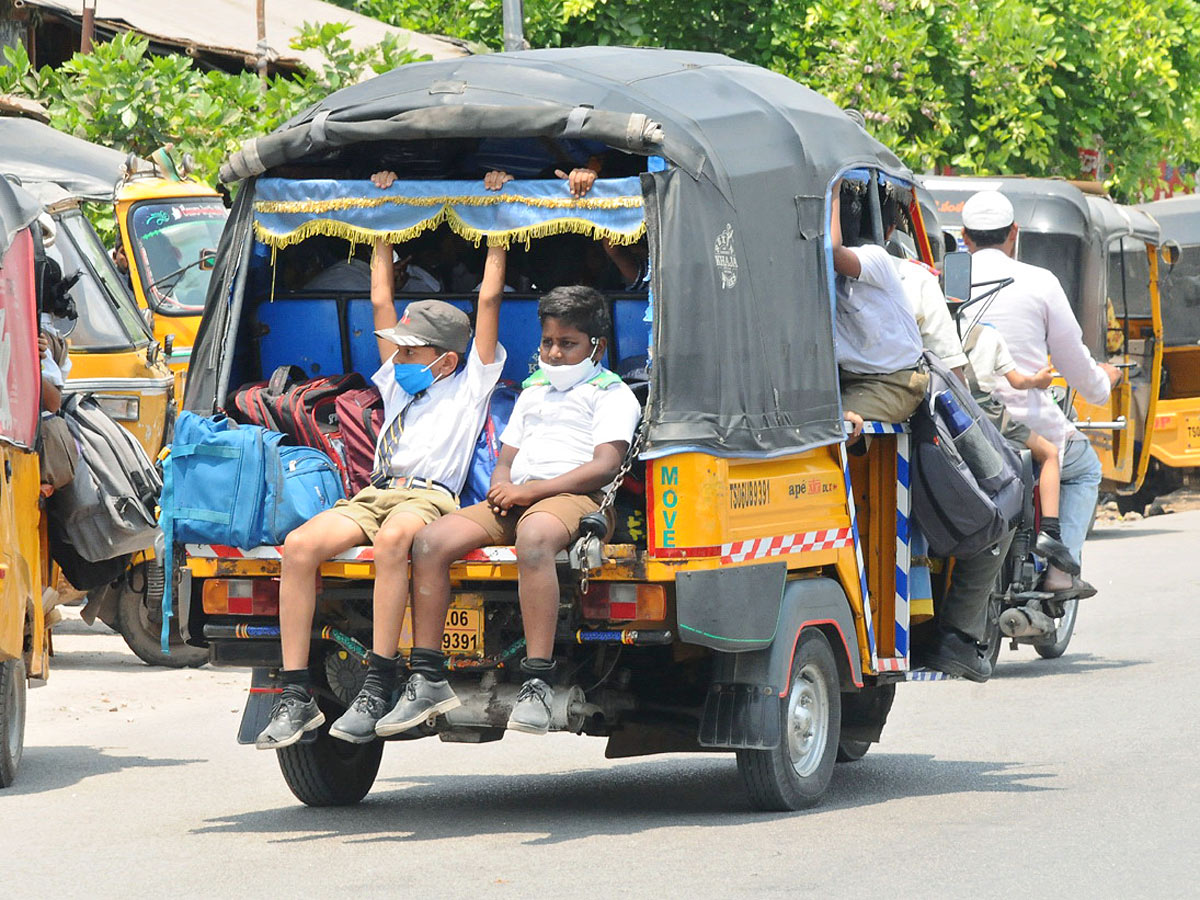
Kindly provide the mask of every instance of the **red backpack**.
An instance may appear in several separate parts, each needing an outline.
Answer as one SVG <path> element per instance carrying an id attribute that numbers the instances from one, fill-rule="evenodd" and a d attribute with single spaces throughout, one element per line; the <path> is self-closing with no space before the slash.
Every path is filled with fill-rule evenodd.
<path id="1" fill-rule="evenodd" d="M 335 412 L 341 438 L 346 471 L 348 478 L 348 496 L 368 485 L 374 465 L 377 440 L 383 425 L 384 413 L 382 400 L 378 390 L 373 387 L 345 391 L 335 399 Z"/>

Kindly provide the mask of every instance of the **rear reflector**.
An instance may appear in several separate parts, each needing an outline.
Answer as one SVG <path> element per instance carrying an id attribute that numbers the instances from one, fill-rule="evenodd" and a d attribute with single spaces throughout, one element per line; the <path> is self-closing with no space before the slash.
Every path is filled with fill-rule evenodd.
<path id="1" fill-rule="evenodd" d="M 582 610 L 585 618 L 613 621 L 660 621 L 666 619 L 666 594 L 664 585 L 650 584 L 613 584 L 594 581 L 589 585 L 589 589 L 582 599 Z"/>
<path id="2" fill-rule="evenodd" d="M 279 611 L 279 579 L 207 579 L 203 588 L 203 609 L 206 614 L 217 615 L 277 616 Z"/>

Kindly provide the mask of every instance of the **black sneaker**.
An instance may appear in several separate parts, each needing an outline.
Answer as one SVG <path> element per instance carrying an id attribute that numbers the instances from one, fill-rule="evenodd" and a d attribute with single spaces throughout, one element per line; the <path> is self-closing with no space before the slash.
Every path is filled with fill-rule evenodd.
<path id="1" fill-rule="evenodd" d="M 1070 576 L 1078 575 L 1081 571 L 1079 563 L 1072 556 L 1069 548 L 1060 540 L 1054 538 L 1045 532 L 1039 532 L 1036 539 L 1035 552 Z"/>
<path id="2" fill-rule="evenodd" d="M 371 692 L 364 688 L 354 699 L 347 711 L 330 726 L 329 733 L 332 737 L 355 744 L 369 743 L 377 737 L 375 729 L 376 723 L 389 711 L 390 705 L 388 700 Z"/>
<path id="3" fill-rule="evenodd" d="M 255 745 L 258 749 L 281 749 L 295 744 L 308 732 L 314 730 L 324 723 L 325 719 L 314 698 L 310 697 L 305 700 L 286 692 L 281 694 L 273 709 L 269 723 L 258 736 Z"/>
<path id="4" fill-rule="evenodd" d="M 516 702 L 507 723 L 508 729 L 530 734 L 543 735 L 548 732 L 551 719 L 551 706 L 553 702 L 553 691 L 549 684 L 539 678 L 533 678 L 526 681 L 519 690 Z"/>
<path id="5" fill-rule="evenodd" d="M 985 657 L 979 645 L 973 640 L 955 631 L 943 631 L 938 640 L 919 661 L 919 665 L 979 683 L 987 682 L 992 673 L 991 664 Z"/>

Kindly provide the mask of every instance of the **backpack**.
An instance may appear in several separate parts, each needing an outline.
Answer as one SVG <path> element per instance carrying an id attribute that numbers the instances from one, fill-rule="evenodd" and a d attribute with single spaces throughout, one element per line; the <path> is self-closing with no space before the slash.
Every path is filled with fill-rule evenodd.
<path id="1" fill-rule="evenodd" d="M 913 432 L 911 494 L 913 520 L 928 540 L 931 554 L 941 557 L 972 557 L 998 542 L 1021 516 L 1024 491 L 1020 459 L 972 397 L 969 389 L 931 353 L 923 354 L 931 378 L 927 395 L 910 420 Z"/>
<path id="2" fill-rule="evenodd" d="M 268 380 L 248 383 L 240 387 L 230 396 L 228 405 L 236 412 L 238 421 L 247 424 L 254 424 L 277 431 L 283 431 L 273 411 L 275 406 L 287 390 L 295 384 L 305 381 L 306 377 L 304 370 L 297 366 L 279 366 Z"/>
<path id="3" fill-rule="evenodd" d="M 371 387 L 352 389 L 338 395 L 335 402 L 335 413 L 342 444 L 342 449 L 348 482 L 348 494 L 353 495 L 368 485 L 374 465 L 378 437 L 383 425 L 384 415 L 383 402 L 378 389 Z"/>
<path id="4" fill-rule="evenodd" d="M 485 499 L 501 448 L 500 437 L 510 418 L 520 390 L 512 384 L 497 384 L 492 393 L 484 425 L 474 447 L 471 465 L 459 500 L 463 507 L 480 502 Z"/>
<path id="5" fill-rule="evenodd" d="M 99 562 L 150 548 L 154 544 L 158 529 L 155 513 L 162 484 L 158 472 L 134 437 L 105 413 L 88 393 L 67 397 L 63 405 L 63 415 L 71 436 L 79 447 L 79 458 L 73 478 L 49 497 L 47 507 L 63 540 L 86 562 Z"/>
<path id="6" fill-rule="evenodd" d="M 163 598 L 162 652 L 169 653 L 169 627 L 173 613 L 175 543 L 208 543 L 248 549 L 263 545 L 281 545 L 289 532 L 344 497 L 340 474 L 333 462 L 322 452 L 309 447 L 283 446 L 284 434 L 254 425 L 239 425 L 223 415 L 205 418 L 184 410 L 177 419 L 171 452 L 165 460 L 161 505 L 166 577 Z"/>

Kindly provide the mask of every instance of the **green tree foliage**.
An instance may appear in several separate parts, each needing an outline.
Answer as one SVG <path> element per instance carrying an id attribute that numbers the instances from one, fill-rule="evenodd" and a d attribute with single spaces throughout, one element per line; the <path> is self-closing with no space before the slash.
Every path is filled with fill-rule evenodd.
<path id="1" fill-rule="evenodd" d="M 1128 199 L 1144 195 L 1157 183 L 1159 160 L 1190 161 L 1200 134 L 1199 97 L 1192 88 L 1200 74 L 1200 49 L 1190 37 L 1200 32 L 1200 2 L 1189 0 L 770 0 L 526 0 L 526 39 L 535 47 L 619 44 L 715 51 L 774 69 L 863 112 L 873 133 L 919 170 L 1078 176 L 1080 148 L 1102 148 L 1107 155 L 1109 188 Z M 411 29 L 446 34 L 498 48 L 501 42 L 501 0 L 334 0 L 341 5 Z"/>

